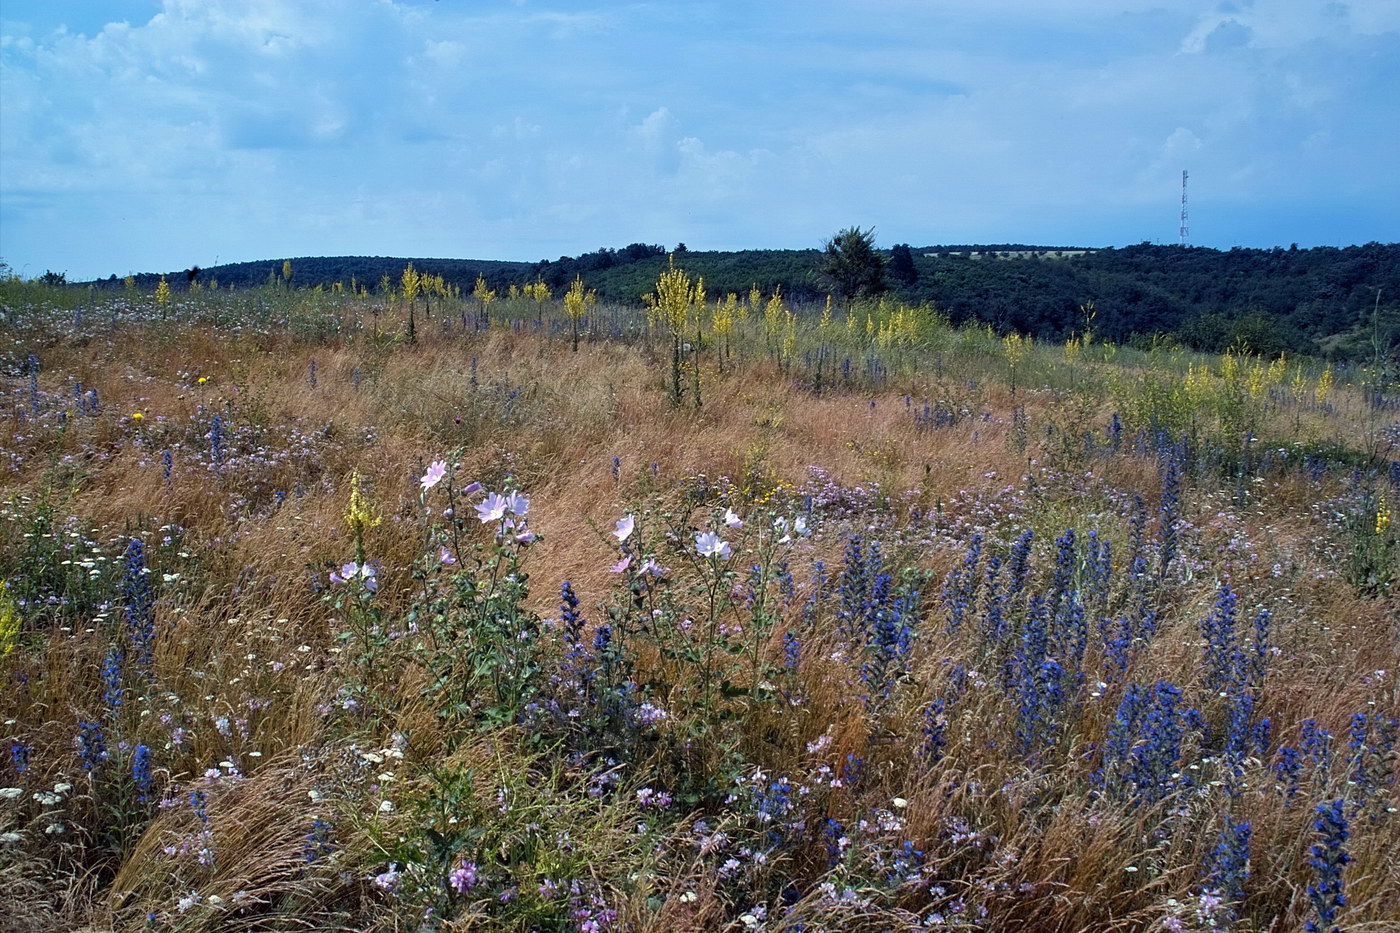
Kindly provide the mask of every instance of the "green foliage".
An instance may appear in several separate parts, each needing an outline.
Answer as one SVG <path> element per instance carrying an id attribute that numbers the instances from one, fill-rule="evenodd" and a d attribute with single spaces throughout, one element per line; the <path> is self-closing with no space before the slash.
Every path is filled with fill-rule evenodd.
<path id="1" fill-rule="evenodd" d="M 912 253 L 908 244 L 896 244 L 890 251 L 890 256 L 888 268 L 889 274 L 901 285 L 905 287 L 913 286 L 918 281 L 918 271 L 915 265 Z"/>
<path id="2" fill-rule="evenodd" d="M 848 304 L 856 299 L 874 297 L 888 290 L 884 276 L 885 258 L 874 247 L 874 228 L 866 230 L 853 226 L 838 232 L 823 244 L 822 257 L 817 269 L 818 274 L 838 298 Z"/>

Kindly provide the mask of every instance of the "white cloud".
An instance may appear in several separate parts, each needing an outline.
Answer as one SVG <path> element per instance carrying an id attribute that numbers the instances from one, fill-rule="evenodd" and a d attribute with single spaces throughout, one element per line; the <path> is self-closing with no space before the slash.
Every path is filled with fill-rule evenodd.
<path id="1" fill-rule="evenodd" d="M 1367 196 L 1400 212 L 1393 100 L 1400 96 L 1400 2 L 1371 0 L 1330 7 L 1310 0 L 1160 4 L 1160 0 L 955 0 L 945 3 L 715 4 L 683 10 L 660 4 L 548 7 L 492 5 L 168 1 L 158 16 L 75 34 L 4 25 L 0 43 L 0 193 L 7 253 L 93 273 L 292 253 L 377 252 L 535 258 L 642 239 L 710 246 L 811 245 L 840 224 L 875 223 L 890 238 L 915 241 L 1050 238 L 1103 243 L 1096 231 L 1133 217 L 1141 239 L 1175 234 L 1174 198 L 1183 166 L 1203 192 L 1241 210 L 1291 197 Z"/>

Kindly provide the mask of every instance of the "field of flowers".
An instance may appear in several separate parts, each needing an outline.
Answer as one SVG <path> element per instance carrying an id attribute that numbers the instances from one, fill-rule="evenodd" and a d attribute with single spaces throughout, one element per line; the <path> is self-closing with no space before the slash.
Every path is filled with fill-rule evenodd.
<path id="1" fill-rule="evenodd" d="M 597 304 L 585 290 L 466 294 L 412 277 L 380 289 L 106 292 L 0 283 L 0 906 L 2 930 L 1137 931 L 1394 931 L 1400 921 L 1400 687 L 1400 387 L 1385 369 L 1106 346 L 1086 327 L 1064 346 L 952 327 L 932 309 L 885 304 L 791 309 L 780 295 L 711 296 L 680 270 L 665 274 L 645 310 Z"/>

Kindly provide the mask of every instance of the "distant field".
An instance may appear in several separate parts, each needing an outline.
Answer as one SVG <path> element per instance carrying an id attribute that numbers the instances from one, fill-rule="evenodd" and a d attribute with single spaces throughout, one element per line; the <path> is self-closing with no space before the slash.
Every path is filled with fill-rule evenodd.
<path id="1" fill-rule="evenodd" d="M 0 282 L 0 854 L 0 926 L 7 930 L 1008 931 L 1393 929 L 1400 888 L 1400 686 L 1400 384 L 1385 364 L 1105 343 L 1082 315 L 1066 339 L 1036 340 L 897 300 L 795 309 L 771 289 L 702 296 L 681 271 L 647 308 L 578 291 L 450 288 L 395 274 L 386 290 L 273 285 L 160 292 L 134 283 L 102 292 Z"/>
<path id="2" fill-rule="evenodd" d="M 1073 258 L 1086 255 L 1094 251 L 1088 250 L 1050 250 L 977 251 L 964 251 L 951 254 L 943 254 L 932 252 L 922 254 L 927 258 L 942 258 L 946 255 L 953 255 L 976 259 L 990 258 L 1005 259 L 1022 259 L 1026 258 L 1047 259 Z"/>

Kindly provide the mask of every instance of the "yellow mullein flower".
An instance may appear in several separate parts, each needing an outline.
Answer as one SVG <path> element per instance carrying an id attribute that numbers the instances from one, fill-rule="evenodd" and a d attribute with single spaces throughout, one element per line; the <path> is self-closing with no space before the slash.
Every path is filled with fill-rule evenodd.
<path id="1" fill-rule="evenodd" d="M 362 491 L 362 478 L 357 470 L 351 474 L 350 485 L 351 489 L 347 510 L 344 517 L 355 543 L 356 557 L 357 563 L 363 563 L 365 555 L 363 540 L 365 532 L 379 525 L 381 521 L 380 515 Z"/>
<path id="2" fill-rule="evenodd" d="M 7 582 L 0 579 L 0 659 L 6 656 L 15 648 L 21 628 L 21 619 L 18 608 L 13 598 L 9 595 Z"/>

